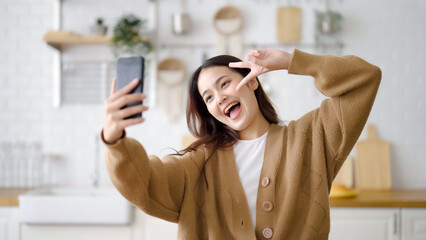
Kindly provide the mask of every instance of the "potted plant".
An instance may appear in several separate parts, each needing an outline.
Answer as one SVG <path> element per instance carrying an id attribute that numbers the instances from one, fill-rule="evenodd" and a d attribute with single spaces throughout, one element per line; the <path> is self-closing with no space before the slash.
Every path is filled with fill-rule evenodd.
<path id="1" fill-rule="evenodd" d="M 91 26 L 91 31 L 92 35 L 103 36 L 106 34 L 107 30 L 107 26 L 103 25 L 104 21 L 102 17 L 98 17 L 96 20 L 96 24 Z"/>
<path id="2" fill-rule="evenodd" d="M 137 55 L 146 57 L 153 49 L 153 45 L 150 40 L 150 35 L 145 26 L 146 25 L 146 21 L 139 18 L 132 14 L 128 14 L 121 17 L 113 28 L 112 49 L 113 54 L 117 58 L 124 55 L 128 55 L 133 56 Z"/>

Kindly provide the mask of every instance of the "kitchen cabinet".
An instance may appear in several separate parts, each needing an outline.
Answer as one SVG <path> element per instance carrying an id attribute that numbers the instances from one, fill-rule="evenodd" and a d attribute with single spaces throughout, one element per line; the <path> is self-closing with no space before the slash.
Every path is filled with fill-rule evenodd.
<path id="1" fill-rule="evenodd" d="M 19 208 L 15 206 L 7 206 L 3 207 L 0 207 L 0 240 L 18 240 L 20 239 L 19 220 Z"/>
<path id="2" fill-rule="evenodd" d="M 350 208 L 331 208 L 330 210 L 331 228 L 329 238 L 331 240 L 338 240 L 342 239 L 349 240 L 357 240 L 361 239 L 366 240 L 426 240 L 426 208 L 354 208 Z"/>
<path id="3" fill-rule="evenodd" d="M 347 240 L 358 239 L 367 240 L 371 239 L 378 240 L 396 239 L 401 240 L 426 240 L 426 190 L 388 190 L 386 191 L 360 191 L 357 197 L 344 199 L 330 199 L 330 217 L 331 223 L 330 240 Z M 177 225 L 150 216 L 132 206 L 132 220 L 130 225 L 27 225 L 19 222 L 19 204 L 17 196 L 27 190 L 0 189 L 0 240 L 79 239 L 112 239 L 135 240 L 151 240 L 164 239 L 173 240 L 177 239 Z"/>
<path id="4" fill-rule="evenodd" d="M 426 208 L 403 208 L 401 211 L 401 222 L 403 223 L 401 227 L 401 240 L 426 240 Z"/>
<path id="5" fill-rule="evenodd" d="M 145 226 L 144 222 L 145 220 L 145 214 L 132 206 L 132 223 L 128 225 L 84 225 L 74 224 L 70 225 L 58 224 L 20 224 L 20 232 L 21 240 L 41 240 L 50 239 L 73 240 L 77 239 L 80 240 L 91 240 L 95 239 L 110 240 L 114 240 L 118 239 L 123 240 L 141 240 L 146 239 Z"/>
<path id="6" fill-rule="evenodd" d="M 76 239 L 83 240 L 91 240 L 95 239 L 110 240 L 122 239 L 123 240 L 131 240 L 131 226 L 94 226 L 80 225 L 82 226 L 74 225 L 33 225 L 23 224 L 21 230 L 21 240 L 32 240 L 53 239 L 72 240 Z"/>
<path id="7" fill-rule="evenodd" d="M 144 231 L 145 233 L 143 240 L 159 240 L 163 239 L 172 240 L 177 240 L 177 233 L 178 229 L 177 224 L 173 223 L 147 215 L 145 217 L 145 226 L 146 230 Z"/>
<path id="8" fill-rule="evenodd" d="M 329 238 L 331 240 L 399 240 L 426 240 L 426 208 L 382 208 L 360 207 L 349 207 L 347 208 L 333 207 L 330 210 L 331 228 Z M 147 240 L 166 239 L 173 240 L 177 240 L 177 225 L 146 215 L 145 214 L 144 235 L 142 239 Z"/>
<path id="9" fill-rule="evenodd" d="M 357 240 L 361 239 L 366 240 L 400 240 L 400 214 L 401 210 L 398 208 L 331 208 L 330 211 L 331 228 L 329 238 L 331 240 L 338 240 L 342 239 L 349 240 Z"/>

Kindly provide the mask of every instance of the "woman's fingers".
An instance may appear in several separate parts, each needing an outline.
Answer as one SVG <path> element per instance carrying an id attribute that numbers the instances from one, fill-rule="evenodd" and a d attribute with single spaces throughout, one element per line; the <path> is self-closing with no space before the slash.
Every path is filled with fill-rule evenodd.
<path id="1" fill-rule="evenodd" d="M 142 105 L 138 105 L 130 107 L 125 108 L 120 110 L 116 112 L 116 114 L 115 118 L 120 121 L 121 120 L 126 121 L 125 118 L 129 117 L 136 114 L 142 113 L 148 110 L 150 108 L 147 106 L 145 106 L 141 104 Z"/>
<path id="2" fill-rule="evenodd" d="M 134 79 L 134 80 L 118 91 L 114 93 L 110 96 L 110 99 L 113 101 L 118 98 L 129 93 L 130 92 L 135 88 L 140 80 L 138 79 Z M 114 88 L 115 90 L 115 85 L 113 81 Z"/>
<path id="3" fill-rule="evenodd" d="M 251 63 L 247 62 L 230 62 L 228 66 L 232 68 L 251 68 Z"/>
<path id="4" fill-rule="evenodd" d="M 130 126 L 141 123 L 145 121 L 145 118 L 141 117 L 137 117 L 139 118 L 133 118 L 127 119 L 122 121 L 122 125 L 123 129 L 129 126 Z"/>
<path id="5" fill-rule="evenodd" d="M 256 75 L 251 72 L 250 72 L 247 76 L 243 78 L 239 84 L 237 85 L 236 90 L 237 91 L 238 91 L 246 84 L 252 79 L 258 76 Z"/>
<path id="6" fill-rule="evenodd" d="M 248 55 L 251 55 L 255 57 L 259 57 L 261 54 L 261 50 L 251 50 L 250 54 Z"/>
<path id="7" fill-rule="evenodd" d="M 105 108 L 104 133 L 104 137 L 107 142 L 112 143 L 117 141 L 122 135 L 123 130 L 128 126 L 129 126 L 144 122 L 144 118 L 136 118 L 124 119 L 138 113 L 148 110 L 148 107 L 139 104 L 135 106 L 129 107 L 122 109 L 122 107 L 129 103 L 141 101 L 147 97 L 145 94 L 139 93 L 135 93 L 129 94 L 137 85 L 140 80 L 136 79 L 118 91 L 115 91 L 116 87 L 116 79 L 113 79 L 109 98 L 104 101 Z"/>
<path id="8" fill-rule="evenodd" d="M 147 95 L 142 93 L 134 93 L 132 94 L 127 94 L 111 102 L 110 103 L 108 106 L 111 110 L 116 110 L 120 109 L 124 106 L 128 104 L 133 102 L 142 101 L 147 98 Z"/>
<path id="9" fill-rule="evenodd" d="M 268 71 L 268 70 L 261 66 L 255 65 L 253 64 L 251 68 L 251 70 L 249 74 L 245 77 L 242 80 L 237 86 L 236 88 L 237 92 L 243 86 L 246 84 L 252 79 Z"/>
<path id="10" fill-rule="evenodd" d="M 110 96 L 111 96 L 115 93 L 116 83 L 116 78 L 114 78 L 112 84 L 111 83 Z"/>

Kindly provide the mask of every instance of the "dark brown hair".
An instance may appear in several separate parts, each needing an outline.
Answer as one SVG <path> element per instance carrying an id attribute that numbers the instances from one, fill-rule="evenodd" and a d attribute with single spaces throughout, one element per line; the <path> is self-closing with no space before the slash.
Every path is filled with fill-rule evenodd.
<path id="1" fill-rule="evenodd" d="M 206 60 L 193 74 L 188 87 L 188 95 L 186 111 L 187 126 L 191 134 L 198 139 L 189 146 L 178 153 L 180 155 L 193 151 L 201 145 L 205 145 L 212 154 L 218 149 L 225 149 L 230 147 L 239 140 L 237 131 L 219 121 L 213 116 L 209 112 L 206 105 L 201 96 L 198 89 L 198 82 L 199 76 L 202 70 L 210 67 L 219 66 L 224 66 L 228 67 L 229 62 L 241 62 L 241 59 L 228 55 L 220 55 Z M 268 122 L 277 124 L 281 122 L 270 100 L 264 91 L 257 77 L 256 78 L 259 84 L 257 89 L 254 92 L 261 112 Z M 250 73 L 250 69 L 246 68 L 230 68 L 231 70 L 239 73 L 244 77 Z M 205 164 L 210 157 L 210 155 L 206 160 Z"/>

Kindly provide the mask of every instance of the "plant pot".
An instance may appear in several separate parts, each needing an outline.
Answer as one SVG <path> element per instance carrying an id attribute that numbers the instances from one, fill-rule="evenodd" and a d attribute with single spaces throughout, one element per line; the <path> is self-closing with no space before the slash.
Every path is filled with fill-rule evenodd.
<path id="1" fill-rule="evenodd" d="M 92 35 L 98 36 L 102 36 L 106 35 L 107 30 L 107 26 L 103 25 L 92 25 L 90 29 Z"/>

